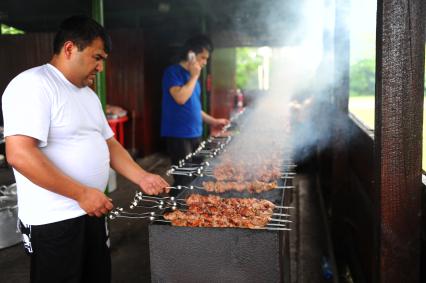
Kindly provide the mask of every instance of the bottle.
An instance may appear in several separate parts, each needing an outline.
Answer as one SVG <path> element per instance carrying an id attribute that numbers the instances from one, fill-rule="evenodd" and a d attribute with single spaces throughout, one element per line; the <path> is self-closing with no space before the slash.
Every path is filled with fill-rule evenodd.
<path id="1" fill-rule="evenodd" d="M 322 274 L 324 278 L 324 279 L 328 280 L 332 278 L 333 276 L 333 271 L 328 259 L 327 258 L 326 256 L 323 256 L 321 260 L 321 268 Z"/>
<path id="2" fill-rule="evenodd" d="M 237 112 L 237 113 L 242 111 L 243 110 L 244 102 L 244 97 L 242 91 L 240 89 L 236 89 L 234 95 L 234 108 Z"/>

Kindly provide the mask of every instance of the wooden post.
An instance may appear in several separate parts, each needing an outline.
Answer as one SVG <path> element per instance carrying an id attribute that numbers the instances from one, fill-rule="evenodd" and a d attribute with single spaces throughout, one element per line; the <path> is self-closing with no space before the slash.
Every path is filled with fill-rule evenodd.
<path id="1" fill-rule="evenodd" d="M 106 65 L 104 62 L 104 70 L 101 72 L 96 74 L 96 78 L 95 83 L 96 93 L 97 93 L 99 97 L 104 111 L 106 110 L 106 95 L 107 97 L 106 90 L 106 74 L 105 76 L 106 69 Z M 103 0 L 92 0 L 92 18 L 97 21 L 100 25 L 104 26 L 104 17 Z"/>
<path id="2" fill-rule="evenodd" d="M 379 282 L 419 282 L 421 206 L 422 121 L 423 115 L 424 59 L 425 37 L 425 0 L 379 0 L 377 8 L 377 23 L 376 46 L 377 50 L 376 65 L 376 102 L 375 125 L 375 175 L 377 199 L 377 217 L 378 242 L 377 263 L 380 269 L 374 281 Z"/>

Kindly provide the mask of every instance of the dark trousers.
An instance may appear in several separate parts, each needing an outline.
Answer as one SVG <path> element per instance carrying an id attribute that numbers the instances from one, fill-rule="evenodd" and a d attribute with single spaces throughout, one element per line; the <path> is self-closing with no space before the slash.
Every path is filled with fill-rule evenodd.
<path id="1" fill-rule="evenodd" d="M 85 215 L 80 217 L 43 225 L 20 226 L 23 236 L 28 238 L 24 243 L 27 252 L 31 257 L 31 265 L 30 278 L 31 282 L 49 283 L 66 282 L 78 283 L 83 282 L 104 282 L 106 283 L 111 281 L 111 263 L 108 234 L 105 217 L 98 218 Z"/>
<path id="2" fill-rule="evenodd" d="M 194 152 L 200 144 L 201 142 L 201 138 L 167 138 L 167 150 L 170 157 L 173 165 L 178 165 L 179 161 L 183 159 L 190 153 Z"/>
<path id="3" fill-rule="evenodd" d="M 180 160 L 184 159 L 188 154 L 194 152 L 201 143 L 201 137 L 199 138 L 167 138 L 167 150 L 170 157 L 173 165 L 178 165 Z M 174 175 L 174 181 L 173 186 L 182 185 L 187 185 L 191 182 L 192 178 L 191 177 L 181 176 Z M 179 192 L 176 190 L 171 190 L 171 195 L 175 195 Z"/>

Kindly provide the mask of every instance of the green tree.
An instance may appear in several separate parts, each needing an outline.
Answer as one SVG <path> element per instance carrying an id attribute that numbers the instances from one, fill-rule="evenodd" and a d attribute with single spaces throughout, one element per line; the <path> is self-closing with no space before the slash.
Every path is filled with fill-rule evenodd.
<path id="1" fill-rule="evenodd" d="M 373 57 L 368 59 L 363 59 L 355 63 L 351 66 L 350 73 L 350 89 L 351 95 L 370 95 L 374 96 L 375 92 L 375 61 Z"/>
<path id="2" fill-rule="evenodd" d="M 248 89 L 257 88 L 257 72 L 258 68 L 262 63 L 262 57 L 257 54 L 257 48 L 252 48 L 244 47 L 242 48 L 237 48 L 236 57 L 236 82 L 237 88 L 244 89 Z"/>
<path id="3" fill-rule="evenodd" d="M 17 29 L 13 27 L 8 26 L 4 24 L 0 24 L 0 34 L 7 34 L 11 35 L 20 34 L 24 34 L 24 31 Z"/>

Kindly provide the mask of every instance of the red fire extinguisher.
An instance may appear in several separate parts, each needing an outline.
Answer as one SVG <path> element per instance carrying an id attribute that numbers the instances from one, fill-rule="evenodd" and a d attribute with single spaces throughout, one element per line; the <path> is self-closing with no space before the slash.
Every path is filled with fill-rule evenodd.
<path id="1" fill-rule="evenodd" d="M 239 89 L 237 89 L 236 92 L 236 108 L 238 112 L 242 111 L 244 104 L 244 96 L 241 90 Z"/>

